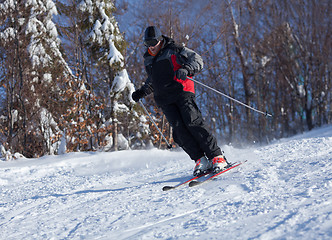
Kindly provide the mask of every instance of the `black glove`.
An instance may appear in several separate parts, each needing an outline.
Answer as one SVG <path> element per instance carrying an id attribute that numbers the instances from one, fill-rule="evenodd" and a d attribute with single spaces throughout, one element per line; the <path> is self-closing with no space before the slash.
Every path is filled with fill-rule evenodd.
<path id="1" fill-rule="evenodd" d="M 177 79 L 186 80 L 188 73 L 188 71 L 186 69 L 182 68 L 181 68 L 177 70 L 176 73 L 176 77 Z"/>
<path id="2" fill-rule="evenodd" d="M 132 99 L 136 102 L 137 102 L 142 98 L 146 95 L 145 94 L 143 90 L 140 89 L 136 90 L 136 91 L 132 93 Z"/>

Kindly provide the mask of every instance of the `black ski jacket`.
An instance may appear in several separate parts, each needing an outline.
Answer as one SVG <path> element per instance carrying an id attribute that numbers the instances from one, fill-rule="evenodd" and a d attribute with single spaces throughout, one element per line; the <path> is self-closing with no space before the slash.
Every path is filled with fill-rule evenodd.
<path id="1" fill-rule="evenodd" d="M 203 69 L 203 61 L 200 55 L 188 48 L 175 44 L 173 39 L 163 36 L 163 45 L 157 56 L 152 56 L 147 49 L 144 55 L 144 63 L 148 77 L 145 83 L 141 88 L 146 96 L 147 95 L 153 92 L 156 103 L 160 106 L 174 102 L 177 100 L 178 96 L 185 95 L 194 95 L 195 92 L 194 87 L 194 82 L 188 78 L 185 80 L 177 79 L 175 73 L 178 69 L 182 68 L 186 69 L 191 77 Z"/>

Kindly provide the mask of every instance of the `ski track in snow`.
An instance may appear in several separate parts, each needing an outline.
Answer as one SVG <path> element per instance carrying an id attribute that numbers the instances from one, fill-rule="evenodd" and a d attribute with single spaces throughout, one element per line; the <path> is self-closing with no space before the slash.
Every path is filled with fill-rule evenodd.
<path id="1" fill-rule="evenodd" d="M 72 153 L 59 156 L 49 156 L 38 159 L 24 159 L 8 162 L 0 162 L 0 239 L 155 239 L 332 239 L 332 127 L 328 126 L 292 138 L 279 140 L 267 146 L 245 149 L 237 149 L 223 145 L 227 158 L 231 161 L 240 161 L 248 158 L 248 162 L 220 176 L 215 180 L 203 185 L 191 188 L 185 186 L 165 192 L 161 190 L 163 186 L 176 184 L 192 175 L 193 163 L 181 150 L 171 151 L 161 150 L 127 151 L 107 153 Z"/>

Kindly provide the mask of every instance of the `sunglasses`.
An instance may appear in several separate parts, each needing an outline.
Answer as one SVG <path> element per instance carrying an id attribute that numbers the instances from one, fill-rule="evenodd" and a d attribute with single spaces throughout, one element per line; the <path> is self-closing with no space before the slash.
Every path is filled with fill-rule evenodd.
<path id="1" fill-rule="evenodd" d="M 144 45 L 147 47 L 152 47 L 157 45 L 159 41 L 156 39 L 149 39 L 151 40 L 146 40 L 144 41 Z"/>

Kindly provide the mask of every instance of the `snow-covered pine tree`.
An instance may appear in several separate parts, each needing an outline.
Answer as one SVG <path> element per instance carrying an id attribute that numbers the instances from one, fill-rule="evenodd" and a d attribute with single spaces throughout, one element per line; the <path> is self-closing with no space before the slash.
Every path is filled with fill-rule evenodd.
<path id="1" fill-rule="evenodd" d="M 6 147 L 12 151 L 18 151 L 29 157 L 43 155 L 47 153 L 52 154 L 56 150 L 53 145 L 52 140 L 54 135 L 58 131 L 57 124 L 53 115 L 57 112 L 58 106 L 57 102 L 59 97 L 58 90 L 57 81 L 62 78 L 70 75 L 70 71 L 62 57 L 60 50 L 60 42 L 58 38 L 56 27 L 51 18 L 58 13 L 53 0 L 43 0 L 11 1 L 7 0 L 0 3 L 1 21 L 0 40 L 3 53 L 5 76 L 3 81 L 3 85 L 6 90 L 6 106 L 3 112 L 5 119 L 1 124 L 5 126 Z"/>
<path id="2" fill-rule="evenodd" d="M 97 91 L 107 92 L 104 99 L 106 108 L 104 114 L 106 121 L 106 125 L 112 125 L 112 137 L 113 149 L 116 150 L 123 148 L 128 148 L 129 145 L 123 135 L 128 135 L 124 132 L 128 127 L 128 122 L 132 118 L 129 109 L 132 102 L 130 95 L 134 89 L 133 85 L 130 80 L 124 65 L 125 60 L 123 56 L 126 46 L 125 40 L 120 32 L 118 25 L 113 15 L 115 10 L 114 1 L 107 0 L 99 1 L 82 0 L 78 6 L 78 8 L 82 13 L 83 18 L 81 24 L 82 29 L 86 37 L 84 40 L 88 48 L 87 52 L 89 56 L 95 63 L 95 76 L 94 80 L 97 87 Z"/>
<path id="3" fill-rule="evenodd" d="M 117 123 L 112 116 L 113 109 L 126 109 L 122 113 L 127 116 L 129 115 L 127 107 L 130 103 L 129 96 L 132 87 L 128 75 L 124 69 L 124 59 L 117 47 L 121 46 L 125 49 L 125 43 L 123 39 L 112 15 L 114 8 L 112 2 L 95 1 L 95 2 L 78 0 L 69 2 L 58 2 L 58 7 L 60 12 L 61 18 L 59 22 L 62 36 L 65 40 L 65 47 L 67 55 L 67 61 L 71 63 L 71 67 L 75 73 L 75 78 L 68 80 L 66 89 L 63 93 L 63 102 L 67 109 L 62 119 L 62 128 L 66 130 L 67 148 L 69 151 L 76 150 L 87 150 L 100 149 L 107 150 L 116 149 L 113 143 L 117 146 L 117 137 L 113 141 L 113 136 L 119 136 L 119 138 L 124 140 L 121 148 L 128 148 L 128 141 L 122 136 L 125 134 L 113 134 L 118 130 Z M 126 100 L 127 105 L 123 105 L 122 99 Z M 113 99 L 120 99 L 119 104 Z M 120 93 L 126 92 L 125 96 Z M 116 40 L 120 40 L 119 44 Z"/>

